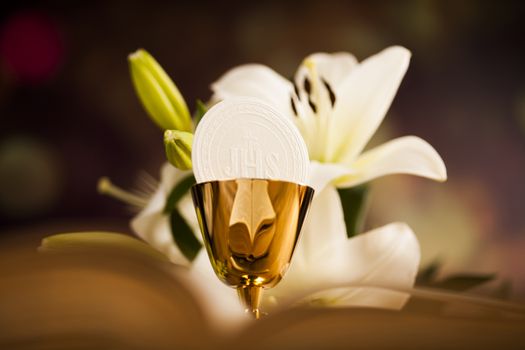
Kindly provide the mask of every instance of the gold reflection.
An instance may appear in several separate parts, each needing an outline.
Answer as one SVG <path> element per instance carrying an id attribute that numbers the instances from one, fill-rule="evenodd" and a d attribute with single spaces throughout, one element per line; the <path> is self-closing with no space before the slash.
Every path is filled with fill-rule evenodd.
<path id="1" fill-rule="evenodd" d="M 220 280 L 229 285 L 237 288 L 240 297 L 246 307 L 258 319 L 259 313 L 258 307 L 262 287 L 270 288 L 277 284 L 286 272 L 314 191 L 306 186 L 288 182 L 258 179 L 239 179 L 235 180 L 207 182 L 195 185 L 191 190 L 201 230 L 210 260 L 214 270 Z"/>

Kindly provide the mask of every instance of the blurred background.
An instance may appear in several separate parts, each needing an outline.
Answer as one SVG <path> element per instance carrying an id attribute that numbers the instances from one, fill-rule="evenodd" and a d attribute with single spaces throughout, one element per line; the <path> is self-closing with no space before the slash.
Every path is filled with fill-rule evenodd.
<path id="1" fill-rule="evenodd" d="M 156 178 L 164 157 L 161 131 L 149 120 L 136 97 L 129 76 L 126 55 L 141 47 L 153 54 L 177 84 L 191 107 L 197 97 L 206 101 L 210 94 L 209 84 L 234 65 L 253 62 L 267 64 L 286 77 L 291 77 L 304 56 L 316 51 L 350 51 L 360 60 L 393 44 L 403 45 L 413 52 L 412 62 L 388 115 L 373 143 L 412 133 L 430 142 L 445 159 L 450 180 L 443 184 L 407 176 L 396 176 L 374 181 L 368 203 L 367 229 L 395 221 L 406 221 L 420 237 L 424 265 L 440 260 L 444 272 L 474 272 L 497 273 L 500 280 L 510 280 L 516 294 L 525 292 L 525 47 L 525 3 L 521 1 L 310 1 L 269 2 L 253 4 L 242 2 L 165 2 L 108 0 L 84 5 L 61 1 L 13 1 L 0 4 L 0 242 L 30 239 L 36 246 L 42 237 L 53 233 L 86 230 L 113 230 L 130 233 L 128 223 L 133 214 L 125 205 L 97 194 L 96 183 L 104 175 L 123 188 L 137 188 L 137 180 L 144 172 Z"/>

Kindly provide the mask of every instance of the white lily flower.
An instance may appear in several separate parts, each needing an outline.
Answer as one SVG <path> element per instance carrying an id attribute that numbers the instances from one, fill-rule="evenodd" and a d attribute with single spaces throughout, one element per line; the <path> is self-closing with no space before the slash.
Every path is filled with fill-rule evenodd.
<path id="1" fill-rule="evenodd" d="M 398 223 L 388 225 L 350 239 L 347 238 L 344 230 L 344 220 L 339 197 L 335 188 L 328 186 L 313 202 L 304 226 L 313 235 L 306 240 L 304 227 L 290 268 L 285 277 L 277 286 L 265 292 L 267 307 L 293 300 L 306 289 L 313 289 L 336 284 L 363 285 L 408 288 L 412 287 L 420 261 L 419 247 L 416 237 L 406 224 Z M 161 182 L 144 209 L 132 221 L 132 227 L 139 236 L 155 248 L 166 255 L 173 263 L 189 266 L 189 262 L 182 254 L 173 240 L 168 218 L 163 212 L 169 192 L 191 172 L 179 170 L 167 163 L 161 168 Z M 216 320 L 227 320 L 236 322 L 241 318 L 231 306 L 236 299 L 235 291 L 220 282 L 213 271 L 205 249 L 201 250 L 191 267 L 193 277 L 192 282 L 207 306 L 211 307 L 210 316 Z M 368 306 L 399 309 L 409 296 L 395 291 L 358 288 L 360 289 L 326 290 L 307 299 L 319 301 L 328 306 Z M 193 230 L 196 237 L 201 237 L 190 197 L 186 194 L 176 207 Z"/>
<path id="2" fill-rule="evenodd" d="M 168 197 L 175 186 L 181 181 L 193 173 L 190 171 L 182 171 L 174 167 L 170 163 L 166 163 L 162 166 L 159 186 L 140 213 L 131 221 L 131 227 L 138 236 L 168 257 L 173 263 L 181 265 L 189 266 L 189 262 L 175 243 L 172 232 L 168 216 L 164 212 Z M 191 228 L 197 238 L 201 240 L 198 223 L 192 203 L 191 195 L 188 191 L 180 200 L 176 207 L 183 218 Z"/>
<path id="3" fill-rule="evenodd" d="M 218 101 L 229 97 L 244 96 L 256 97 L 268 103 L 295 122 L 307 144 L 311 161 L 309 185 L 317 191 L 302 232 L 302 236 L 294 254 L 294 261 L 286 278 L 271 292 L 276 295 L 294 294 L 292 290 L 301 288 L 312 283 L 365 281 L 370 278 L 379 284 L 392 282 L 408 288 L 413 285 L 420 256 L 419 247 L 411 230 L 405 225 L 386 226 L 376 231 L 348 240 L 340 199 L 335 189 L 351 187 L 388 174 L 412 174 L 440 181 L 446 180 L 446 168 L 438 153 L 425 141 L 412 135 L 395 139 L 368 151 L 362 151 L 382 121 L 408 67 L 411 52 L 401 47 L 390 47 L 360 63 L 349 53 L 326 54 L 318 53 L 308 56 L 299 68 L 292 83 L 266 66 L 255 64 L 244 65 L 230 70 L 211 86 L 214 93 L 211 101 Z M 378 280 L 366 276 L 371 263 L 390 249 L 402 251 L 403 259 L 393 254 L 392 258 L 399 262 L 398 271 L 377 272 Z M 381 247 L 386 240 L 393 245 L 368 256 L 358 264 L 349 260 L 359 250 L 354 248 L 360 244 Z M 374 298 L 376 306 L 400 308 L 403 299 Z M 358 293 L 351 293 L 355 298 L 342 297 L 336 302 L 344 305 L 359 304 Z M 395 281 L 388 279 L 391 275 Z"/>
<path id="4" fill-rule="evenodd" d="M 294 84 L 266 66 L 255 64 L 242 65 L 231 70 L 210 86 L 214 93 L 211 101 L 218 101 L 229 97 L 246 96 L 258 98 L 268 103 L 295 122 L 307 144 L 312 163 L 310 184 L 319 194 L 329 182 L 341 188 L 354 186 L 388 174 L 412 174 L 440 181 L 446 180 L 446 168 L 438 153 L 426 141 L 414 136 L 400 137 L 366 152 L 362 152 L 382 121 L 395 95 L 409 64 L 410 51 L 398 46 L 389 48 L 359 63 L 352 54 L 344 53 L 329 54 L 319 53 L 308 56 L 296 72 Z"/>

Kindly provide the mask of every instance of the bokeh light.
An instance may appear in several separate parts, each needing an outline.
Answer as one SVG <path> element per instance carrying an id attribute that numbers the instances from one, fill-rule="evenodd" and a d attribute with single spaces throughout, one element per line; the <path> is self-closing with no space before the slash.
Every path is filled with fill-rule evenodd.
<path id="1" fill-rule="evenodd" d="M 34 11 L 22 11 L 13 14 L 7 18 L 0 30 L 0 54 L 3 62 L 10 74 L 14 76 L 16 80 L 22 83 L 40 83 L 49 79 L 56 73 L 63 60 L 64 50 L 64 45 L 62 35 L 56 22 L 48 15 Z"/>

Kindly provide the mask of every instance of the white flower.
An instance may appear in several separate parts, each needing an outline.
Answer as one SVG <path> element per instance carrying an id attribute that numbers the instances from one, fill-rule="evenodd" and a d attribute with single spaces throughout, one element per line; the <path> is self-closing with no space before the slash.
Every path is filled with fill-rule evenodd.
<path id="1" fill-rule="evenodd" d="M 408 66 L 411 52 L 401 47 L 390 47 L 360 63 L 349 53 L 328 54 L 317 53 L 307 57 L 297 71 L 293 84 L 266 66 L 255 64 L 242 65 L 231 70 L 210 86 L 214 93 L 212 101 L 238 96 L 249 96 L 258 98 L 270 104 L 295 122 L 306 142 L 312 162 L 310 183 L 318 193 L 329 183 L 334 183 L 339 187 L 351 187 L 388 174 L 412 174 L 440 181 L 446 180 L 446 169 L 442 160 L 435 150 L 426 141 L 414 136 L 400 137 L 366 152 L 362 151 L 382 121 L 393 99 Z"/>
<path id="2" fill-rule="evenodd" d="M 131 222 L 131 227 L 138 236 L 168 257 L 173 263 L 188 266 L 189 263 L 175 243 L 172 232 L 169 217 L 164 211 L 168 197 L 175 186 L 181 181 L 193 173 L 190 171 L 182 171 L 175 168 L 167 162 L 162 167 L 160 177 L 160 182 L 155 192 L 151 197 L 144 208 Z M 191 196 L 189 192 L 184 195 L 176 206 L 181 215 L 186 222 L 192 229 L 198 239 L 201 240 L 198 223 L 192 203 Z"/>
<path id="3" fill-rule="evenodd" d="M 317 191 L 289 271 L 285 279 L 269 293 L 278 296 L 291 295 L 309 285 L 342 282 L 353 283 L 367 281 L 379 285 L 395 285 L 408 288 L 413 285 L 419 261 L 419 246 L 411 230 L 405 224 L 393 224 L 352 239 L 347 238 L 341 203 L 336 188 L 351 187 L 388 174 L 412 174 L 440 181 L 446 180 L 446 167 L 438 154 L 426 141 L 414 136 L 400 137 L 368 151 L 362 152 L 384 117 L 407 69 L 410 57 L 409 51 L 401 47 L 391 47 L 359 63 L 348 53 L 329 54 L 319 53 L 307 57 L 297 71 L 293 84 L 266 66 L 255 64 L 244 65 L 230 70 L 211 86 L 214 93 L 212 101 L 238 96 L 256 97 L 270 104 L 295 122 L 307 144 L 311 161 L 309 184 Z M 400 307 L 404 298 L 375 297 L 369 290 L 366 303 L 387 307 Z M 361 304 L 358 293 L 352 292 L 334 300 L 337 304 L 352 305 Z M 360 245 L 374 248 L 356 258 Z M 377 268 L 373 261 L 381 261 Z"/>
<path id="4" fill-rule="evenodd" d="M 379 228 L 351 239 L 347 238 L 344 229 L 344 221 L 338 194 L 334 187 L 328 186 L 313 202 L 305 224 L 309 231 L 304 229 L 289 270 L 283 280 L 274 288 L 266 291 L 267 299 L 266 306 L 271 308 L 273 300 L 279 303 L 293 300 L 305 290 L 319 288 L 335 284 L 365 284 L 373 286 L 408 288 L 413 285 L 419 263 L 419 248 L 416 237 L 406 224 L 396 223 Z M 186 266 L 190 265 L 174 242 L 167 217 L 163 212 L 167 197 L 172 189 L 190 173 L 179 170 L 167 163 L 161 168 L 161 183 L 143 211 L 132 220 L 132 227 L 139 236 L 158 250 L 164 253 L 174 263 Z M 205 250 L 201 249 L 199 254 L 191 266 L 193 276 L 192 280 L 197 292 L 210 310 L 210 316 L 217 321 L 228 319 L 237 322 L 240 316 L 233 311 L 232 305 L 237 298 L 234 290 L 222 284 L 214 274 Z M 407 298 L 406 294 L 387 290 L 363 289 L 353 289 L 329 290 L 315 294 L 315 300 L 324 299 L 329 306 L 371 306 L 397 309 L 401 307 Z M 185 195 L 177 207 L 186 221 L 192 228 L 196 236 L 200 236 L 191 199 Z M 313 235 L 305 240 L 306 231 Z"/>

